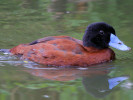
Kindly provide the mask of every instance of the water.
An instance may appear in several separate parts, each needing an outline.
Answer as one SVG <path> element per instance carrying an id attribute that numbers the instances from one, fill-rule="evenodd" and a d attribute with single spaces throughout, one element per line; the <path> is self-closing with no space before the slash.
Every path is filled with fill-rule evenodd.
<path id="1" fill-rule="evenodd" d="M 133 51 L 125 52 L 114 49 L 117 59 L 114 61 L 102 64 L 92 66 L 88 68 L 67 68 L 59 67 L 43 66 L 26 60 L 22 61 L 15 57 L 11 56 L 7 54 L 0 54 L 0 100 L 132 100 L 133 98 L 133 67 Z M 46 37 L 44 36 L 66 35 L 81 39 L 84 33 L 86 27 L 89 23 L 103 21 L 113 26 L 116 30 L 117 36 L 127 45 L 133 49 L 133 36 L 133 19 L 132 21 L 133 16 L 132 11 L 133 11 L 132 0 L 120 1 L 122 0 L 58 0 L 1 0 L 0 3 L 0 48 L 11 48 L 21 43 L 28 43 L 39 38 Z"/>

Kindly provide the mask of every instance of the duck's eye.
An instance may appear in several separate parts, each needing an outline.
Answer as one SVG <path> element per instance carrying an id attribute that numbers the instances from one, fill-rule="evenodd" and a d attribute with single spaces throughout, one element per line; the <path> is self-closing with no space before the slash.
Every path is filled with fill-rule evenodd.
<path id="1" fill-rule="evenodd" d="M 104 35 L 104 31 L 102 30 L 101 29 L 99 33 L 101 34 L 99 35 Z"/>

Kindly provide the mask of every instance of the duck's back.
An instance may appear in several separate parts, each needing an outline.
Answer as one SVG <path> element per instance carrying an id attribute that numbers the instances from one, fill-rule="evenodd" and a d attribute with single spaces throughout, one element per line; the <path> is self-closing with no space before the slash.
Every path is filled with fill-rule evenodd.
<path id="1" fill-rule="evenodd" d="M 91 48 L 84 48 L 81 40 L 78 40 L 68 36 L 49 36 L 51 37 L 47 37 L 31 42 L 33 43 L 25 44 L 21 44 L 11 49 L 10 48 L 11 53 L 17 55 L 21 55 L 21 58 L 24 59 L 28 59 L 36 62 L 42 64 L 48 65 L 63 66 L 87 66 L 89 65 L 98 63 L 108 61 L 112 59 L 114 59 L 114 53 L 111 49 L 97 50 L 96 51 Z"/>

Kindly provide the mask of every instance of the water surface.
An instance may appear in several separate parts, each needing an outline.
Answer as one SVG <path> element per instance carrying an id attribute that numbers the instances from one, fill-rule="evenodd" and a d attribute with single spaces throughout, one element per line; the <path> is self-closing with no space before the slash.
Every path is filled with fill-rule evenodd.
<path id="1" fill-rule="evenodd" d="M 133 51 L 125 52 L 114 49 L 117 59 L 114 61 L 102 64 L 91 66 L 87 68 L 78 67 L 80 68 L 67 68 L 46 66 L 42 66 L 30 61 L 22 61 L 18 59 L 7 54 L 0 54 L 0 100 L 132 100 L 133 98 L 133 67 Z M 133 16 L 132 11 L 133 11 L 132 0 L 120 1 L 122 0 L 57 0 L 0 0 L 0 48 L 11 48 L 21 43 L 27 43 L 32 41 L 46 36 L 65 35 L 71 36 L 76 38 L 81 39 L 88 24 L 95 22 L 99 22 L 103 21 L 111 25 L 116 29 L 116 33 L 119 38 L 124 41 L 125 44 L 133 48 L 133 31 L 133 19 L 132 21 Z"/>

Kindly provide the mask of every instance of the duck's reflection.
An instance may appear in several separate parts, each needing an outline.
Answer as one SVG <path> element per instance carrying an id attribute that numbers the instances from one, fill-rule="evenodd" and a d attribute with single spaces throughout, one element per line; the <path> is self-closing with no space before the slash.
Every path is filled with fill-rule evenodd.
<path id="1" fill-rule="evenodd" d="M 43 78 L 46 79 L 54 80 L 59 81 L 68 81 L 77 79 L 81 77 L 93 77 L 99 75 L 104 75 L 108 73 L 110 71 L 106 69 L 101 70 L 95 69 L 95 70 L 92 68 L 44 68 L 42 69 L 35 69 L 25 70 L 27 71 L 31 74 L 35 76 L 38 76 Z"/>
<path id="2" fill-rule="evenodd" d="M 129 78 L 126 76 L 112 78 L 110 77 L 106 74 L 105 75 L 101 75 L 93 77 L 83 77 L 83 80 L 82 81 L 84 86 L 86 90 L 86 91 L 95 97 L 101 98 L 104 97 L 110 93 L 113 89 L 113 88 L 123 81 Z"/>
<path id="3" fill-rule="evenodd" d="M 120 83 L 129 78 L 127 76 L 117 77 L 112 78 L 108 76 L 108 73 L 111 71 L 109 66 L 108 68 L 106 67 L 101 67 L 97 66 L 99 67 L 82 68 L 47 68 L 39 69 L 35 69 L 25 70 L 29 73 L 35 76 L 36 76 L 46 79 L 60 81 L 69 81 L 74 80 L 80 78 L 82 78 L 82 82 L 84 87 L 87 92 L 95 97 L 101 98 L 106 96 L 107 95 L 112 91 L 114 87 L 118 85 Z"/>

